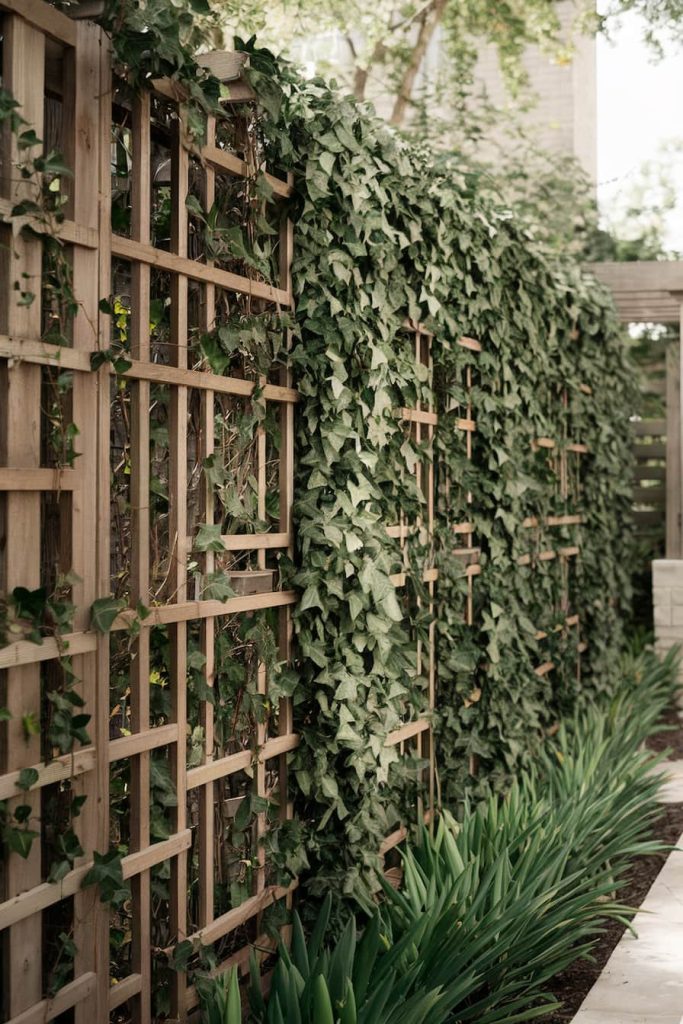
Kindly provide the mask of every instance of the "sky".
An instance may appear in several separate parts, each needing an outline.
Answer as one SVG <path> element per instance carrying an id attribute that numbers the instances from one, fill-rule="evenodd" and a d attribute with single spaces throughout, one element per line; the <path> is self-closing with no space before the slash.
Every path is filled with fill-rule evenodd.
<path id="1" fill-rule="evenodd" d="M 637 16 L 631 14 L 623 18 L 621 28 L 610 42 L 603 38 L 598 38 L 598 196 L 607 211 L 626 191 L 637 175 L 644 160 L 657 157 L 661 144 L 672 139 L 683 139 L 683 52 L 671 50 L 662 61 L 656 64 L 642 38 L 642 24 Z M 679 208 L 668 218 L 668 244 L 673 248 L 683 251 L 683 150 L 671 163 L 679 194 Z"/>

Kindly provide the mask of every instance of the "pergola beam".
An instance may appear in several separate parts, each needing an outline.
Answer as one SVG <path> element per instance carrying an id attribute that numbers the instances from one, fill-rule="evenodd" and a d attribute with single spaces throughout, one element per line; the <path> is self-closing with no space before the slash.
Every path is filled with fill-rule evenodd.
<path id="1" fill-rule="evenodd" d="M 683 293 L 683 261 L 634 261 L 630 262 L 604 262 L 587 264 L 583 267 L 611 290 L 621 320 L 628 323 L 637 322 L 673 323 L 679 322 L 680 310 L 680 300 L 674 293 Z"/>

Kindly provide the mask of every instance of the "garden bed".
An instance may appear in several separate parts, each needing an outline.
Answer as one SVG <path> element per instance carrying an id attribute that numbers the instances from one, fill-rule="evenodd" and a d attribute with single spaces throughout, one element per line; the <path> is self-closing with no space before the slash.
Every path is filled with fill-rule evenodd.
<path id="1" fill-rule="evenodd" d="M 573 1019 L 588 993 L 594 985 L 626 930 L 619 922 L 609 921 L 604 923 L 604 931 L 593 951 L 593 960 L 578 960 L 556 978 L 552 987 L 553 994 L 564 1003 L 562 1008 L 544 1018 L 545 1024 L 565 1024 Z M 620 900 L 633 907 L 641 907 L 652 885 L 662 869 L 669 855 L 668 850 L 661 853 L 636 858 L 629 873 L 628 882 L 619 895 Z M 654 734 L 647 741 L 648 748 L 658 753 L 670 749 L 669 758 L 675 760 L 683 759 L 683 728 L 675 706 L 671 706 L 662 717 L 662 724 L 671 727 Z M 661 816 L 654 830 L 654 837 L 667 845 L 675 846 L 683 833 L 683 803 L 663 805 Z"/>

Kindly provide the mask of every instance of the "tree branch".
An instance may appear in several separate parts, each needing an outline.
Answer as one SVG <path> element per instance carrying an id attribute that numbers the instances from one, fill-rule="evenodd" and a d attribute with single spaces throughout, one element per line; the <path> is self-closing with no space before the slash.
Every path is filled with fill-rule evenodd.
<path id="1" fill-rule="evenodd" d="M 370 69 L 374 64 L 383 62 L 386 56 L 387 49 L 384 41 L 379 40 L 375 46 L 366 67 L 362 68 L 356 68 L 354 76 L 354 96 L 358 101 L 362 101 L 365 97 L 365 92 L 369 75 Z"/>
<path id="2" fill-rule="evenodd" d="M 403 122 L 408 106 L 411 100 L 415 82 L 429 44 L 444 13 L 448 0 L 434 0 L 431 4 L 424 8 L 418 21 L 419 25 L 418 36 L 407 67 L 403 75 L 390 120 L 391 125 L 400 126 Z"/>

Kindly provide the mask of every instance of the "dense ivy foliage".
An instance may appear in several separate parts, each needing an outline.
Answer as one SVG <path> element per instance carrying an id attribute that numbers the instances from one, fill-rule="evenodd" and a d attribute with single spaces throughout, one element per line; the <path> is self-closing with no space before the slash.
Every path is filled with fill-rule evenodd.
<path id="1" fill-rule="evenodd" d="M 417 519 L 423 503 L 412 473 L 416 458 L 424 458 L 396 412 L 428 396 L 429 380 L 419 378 L 404 325 L 409 317 L 434 330 L 435 394 L 440 416 L 435 455 L 440 492 L 437 539 L 439 565 L 437 755 L 441 796 L 452 806 L 469 790 L 478 795 L 505 786 L 562 715 L 597 690 L 613 688 L 629 584 L 625 555 L 629 482 L 627 418 L 634 402 L 616 321 L 605 293 L 564 256 L 543 247 L 455 160 L 440 159 L 392 134 L 369 110 L 318 79 L 308 80 L 249 42 L 250 76 L 264 112 L 260 123 L 271 166 L 295 171 L 296 246 L 293 273 L 297 305 L 292 361 L 299 390 L 296 582 L 303 592 L 295 620 L 300 652 L 294 696 L 302 742 L 294 761 L 299 816 L 307 824 L 315 887 L 354 890 L 376 863 L 380 841 L 415 805 L 418 765 L 385 744 L 388 732 L 425 709 L 427 681 L 416 666 L 416 641 L 429 642 L 429 619 L 419 577 L 428 552 L 419 535 L 411 540 L 408 594 L 397 593 L 388 577 L 402 566 L 397 543 L 386 535 L 386 525 Z M 191 54 L 193 17 L 168 24 L 160 2 L 142 25 L 134 4 L 111 5 L 105 23 L 117 36 L 116 58 L 138 84 L 163 70 L 187 89 L 191 135 L 199 138 L 203 112 L 215 108 L 219 84 L 198 70 Z M 576 528 L 530 533 L 524 519 L 580 511 L 584 517 L 570 590 L 587 648 L 577 672 L 576 630 L 558 629 L 559 560 L 518 565 L 520 555 L 576 543 Z M 475 581 L 475 627 L 465 626 L 463 561 L 452 555 L 452 526 L 466 518 L 473 521 L 484 572 Z M 583 443 L 590 453 L 573 460 L 572 487 L 563 496 L 543 450 L 531 446 L 539 436 Z M 477 429 L 471 464 L 453 424 L 454 408 L 463 401 L 463 371 L 472 365 Z M 456 344 L 462 333 L 479 339 L 484 350 L 476 356 Z M 555 668 L 542 676 L 533 670 L 551 660 Z"/>
<path id="2" fill-rule="evenodd" d="M 561 255 L 546 251 L 453 164 L 434 167 L 428 154 L 397 139 L 366 109 L 317 80 L 306 82 L 250 44 L 251 79 L 267 110 L 264 126 L 273 164 L 295 170 L 297 179 L 295 274 L 298 328 L 293 360 L 303 400 L 299 417 L 297 526 L 302 600 L 296 618 L 300 652 L 299 723 L 304 740 L 295 760 L 303 813 L 310 822 L 320 889 L 339 881 L 351 892 L 414 792 L 415 765 L 384 744 L 388 732 L 426 706 L 426 680 L 415 671 L 415 637 L 427 640 L 427 616 L 416 602 L 423 551 L 415 542 L 410 596 L 400 606 L 388 576 L 399 568 L 398 545 L 385 534 L 401 506 L 409 523 L 419 514 L 421 499 L 411 474 L 419 454 L 395 411 L 425 398 L 428 381 L 418 379 L 403 327 L 407 317 L 427 323 L 434 333 L 435 387 L 441 417 L 435 456 L 443 496 L 445 476 L 452 479 L 448 499 L 440 499 L 438 523 L 439 570 L 438 637 L 439 690 L 437 759 L 442 794 L 452 805 L 471 787 L 478 793 L 505 785 L 562 715 L 596 690 L 614 686 L 614 655 L 623 641 L 619 615 L 627 600 L 628 418 L 632 405 L 632 385 L 610 301 L 597 284 Z M 560 560 L 518 565 L 521 554 L 576 544 L 576 526 L 538 533 L 523 525 L 525 518 L 581 512 L 580 557 L 572 562 L 572 607 L 581 617 L 581 640 L 589 644 L 578 673 L 576 629 L 559 629 Z M 452 525 L 467 518 L 474 522 L 484 570 L 476 580 L 475 628 L 465 626 L 463 561 L 452 555 Z M 451 411 L 463 400 L 463 368 L 474 365 L 477 430 L 473 463 L 468 465 Z M 588 445 L 588 455 L 567 455 L 569 483 L 562 494 L 544 450 L 531 445 L 542 436 L 557 439 L 556 458 L 566 441 Z M 462 333 L 479 339 L 484 350 L 476 356 L 456 345 Z M 533 670 L 547 660 L 556 668 L 542 676 Z M 472 754 L 480 762 L 476 778 L 469 775 Z"/>

